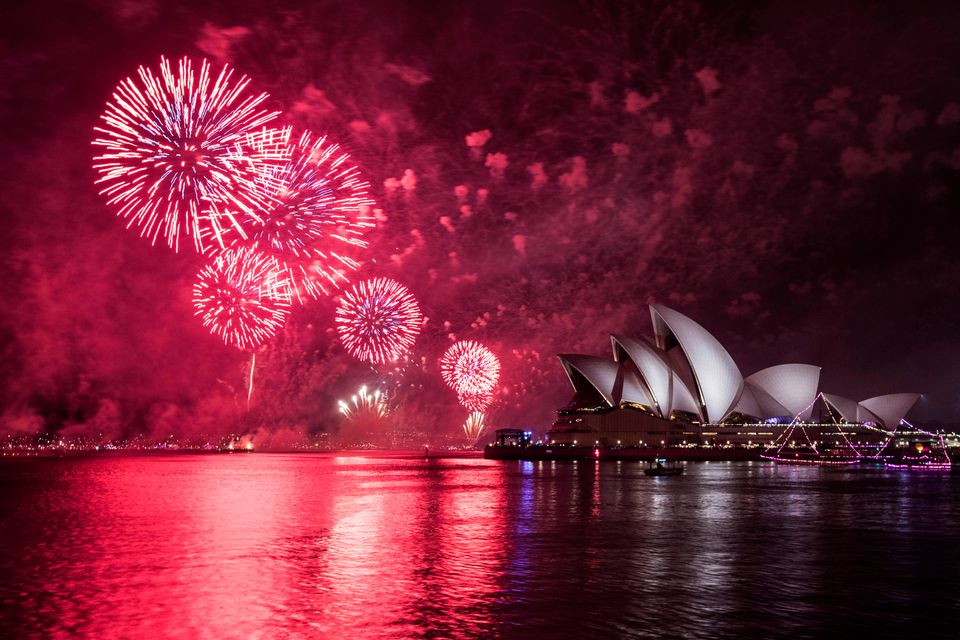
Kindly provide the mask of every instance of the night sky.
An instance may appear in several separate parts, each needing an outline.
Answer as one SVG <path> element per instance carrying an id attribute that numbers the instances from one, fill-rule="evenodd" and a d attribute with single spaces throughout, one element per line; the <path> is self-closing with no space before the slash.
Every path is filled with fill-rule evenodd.
<path id="1" fill-rule="evenodd" d="M 249 429 L 281 442 L 337 426 L 336 401 L 364 383 L 391 390 L 398 419 L 436 434 L 457 432 L 467 413 L 441 381 L 436 361 L 454 339 L 479 339 L 501 357 L 502 385 L 489 417 L 493 426 L 546 426 L 571 393 L 555 353 L 609 354 L 609 332 L 651 336 L 648 303 L 661 302 L 699 321 L 725 345 L 745 375 L 777 363 L 804 362 L 823 366 L 821 390 L 859 399 L 892 392 L 924 392 L 911 417 L 960 422 L 960 259 L 957 254 L 960 225 L 960 7 L 949 2 L 785 3 L 323 2 L 98 1 L 25 3 L 2 9 L 2 141 L 0 266 L 0 431 L 199 436 Z M 157 68 L 161 55 L 228 62 L 266 93 L 285 124 L 326 134 L 343 145 L 371 183 L 379 222 L 355 279 L 385 275 L 408 285 L 428 319 L 408 362 L 374 369 L 346 355 L 333 328 L 334 298 L 296 308 L 282 332 L 258 351 L 254 406 L 247 412 L 245 381 L 250 355 L 224 345 L 194 317 L 190 289 L 204 261 L 186 242 L 177 254 L 126 229 L 94 187 L 92 130 L 118 82 L 142 65 Z"/>

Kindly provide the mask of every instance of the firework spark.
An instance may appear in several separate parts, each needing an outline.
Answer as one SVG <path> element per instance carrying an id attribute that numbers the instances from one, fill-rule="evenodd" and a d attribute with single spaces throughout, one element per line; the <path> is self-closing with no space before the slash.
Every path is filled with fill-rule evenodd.
<path id="1" fill-rule="evenodd" d="M 384 363 L 394 361 L 412 347 L 420 330 L 422 316 L 416 300 L 404 286 L 389 278 L 375 278 L 357 284 L 342 296 L 335 318 L 340 339 L 348 352 L 356 358 L 374 363 Z"/>
<path id="2" fill-rule="evenodd" d="M 479 439 L 481 434 L 485 427 L 485 414 L 479 411 L 472 411 L 469 415 L 463 426 L 464 433 L 469 442 L 474 445 Z"/>
<path id="3" fill-rule="evenodd" d="M 283 159 L 260 162 L 255 182 L 258 198 L 265 205 L 259 213 L 262 222 L 248 223 L 246 230 L 250 241 L 263 251 L 274 255 L 289 267 L 289 274 L 298 296 L 303 293 L 315 299 L 346 282 L 348 272 L 360 266 L 345 251 L 367 245 L 362 236 L 375 224 L 370 212 L 373 201 L 368 195 L 369 185 L 360 178 L 359 170 L 349 162 L 350 158 L 337 144 L 327 142 L 325 137 L 315 138 L 307 131 L 295 142 L 291 142 L 291 128 L 262 130 L 246 137 L 250 157 Z"/>
<path id="4" fill-rule="evenodd" d="M 170 61 L 161 57 L 159 77 L 143 65 L 138 69 L 139 83 L 128 77 L 119 84 L 101 117 L 103 125 L 94 128 L 99 136 L 92 143 L 103 150 L 93 161 L 102 194 L 127 222 L 127 227 L 138 226 L 141 234 L 154 242 L 162 235 L 170 247 L 177 250 L 182 233 L 191 236 L 198 251 L 205 250 L 204 238 L 211 238 L 223 248 L 223 232 L 231 227 L 243 236 L 241 221 L 247 216 L 259 221 L 257 211 L 261 209 L 255 184 L 256 166 L 262 160 L 240 151 L 244 137 L 279 115 L 259 108 L 269 95 L 250 95 L 245 91 L 250 81 L 245 75 L 234 82 L 232 69 L 226 65 L 214 79 L 209 63 L 204 59 L 197 74 L 190 59 L 185 57 L 173 68 Z"/>
<path id="5" fill-rule="evenodd" d="M 389 408 L 387 402 L 387 395 L 379 389 L 374 390 L 373 393 L 369 393 L 365 384 L 359 388 L 356 394 L 352 396 L 350 402 L 343 400 L 338 400 L 338 407 L 341 413 L 349 420 L 354 420 L 364 416 L 373 416 L 379 418 L 385 418 L 389 413 Z"/>
<path id="6" fill-rule="evenodd" d="M 458 392 L 458 400 L 463 407 L 473 412 L 484 412 L 490 405 L 493 399 L 493 395 L 489 392 L 475 393 L 462 393 Z"/>
<path id="7" fill-rule="evenodd" d="M 253 349 L 274 335 L 282 327 L 290 310 L 291 294 L 282 266 L 274 259 L 249 248 L 227 249 L 199 272 L 193 293 L 196 315 L 201 316 L 204 325 L 227 344 L 243 349 Z"/>
<path id="8" fill-rule="evenodd" d="M 440 362 L 441 374 L 446 384 L 456 391 L 461 398 L 491 394 L 499 379 L 500 362 L 492 352 L 480 343 L 473 341 L 459 341 L 452 345 L 443 355 Z"/>

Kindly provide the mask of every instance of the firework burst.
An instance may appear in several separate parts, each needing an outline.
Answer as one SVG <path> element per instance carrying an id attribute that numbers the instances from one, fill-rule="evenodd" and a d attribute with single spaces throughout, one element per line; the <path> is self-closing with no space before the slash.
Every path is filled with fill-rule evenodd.
<path id="1" fill-rule="evenodd" d="M 359 171 L 337 144 L 328 143 L 325 137 L 314 138 L 308 131 L 292 143 L 290 129 L 265 129 L 246 137 L 250 157 L 282 159 L 260 162 L 255 182 L 258 198 L 265 205 L 259 212 L 260 222 L 252 221 L 246 226 L 246 236 L 259 248 L 274 255 L 290 268 L 289 274 L 298 296 L 302 293 L 316 299 L 347 281 L 347 273 L 360 265 L 347 254 L 351 249 L 367 246 L 362 237 L 375 224 L 369 211 L 374 201 L 368 196 L 369 185 L 360 178 Z"/>
<path id="2" fill-rule="evenodd" d="M 366 385 L 359 388 L 356 394 L 352 396 L 349 402 L 342 400 L 337 401 L 339 410 L 347 420 L 354 420 L 365 417 L 385 418 L 389 413 L 387 395 L 379 389 L 374 390 L 372 394 L 368 392 Z"/>
<path id="3" fill-rule="evenodd" d="M 283 274 L 285 270 L 276 260 L 250 248 L 227 249 L 199 272 L 193 292 L 194 305 L 205 326 L 227 344 L 243 349 L 253 349 L 274 335 L 283 325 L 290 310 L 291 296 L 288 283 Z"/>
<path id="4" fill-rule="evenodd" d="M 458 400 L 463 407 L 473 412 L 485 412 L 490 405 L 493 399 L 493 395 L 489 392 L 475 393 L 464 393 L 458 392 Z"/>
<path id="5" fill-rule="evenodd" d="M 416 300 L 404 286 L 391 279 L 375 278 L 357 284 L 342 296 L 335 318 L 340 339 L 347 351 L 356 358 L 373 363 L 385 363 L 394 361 L 412 348 L 420 329 L 422 316 Z"/>
<path id="6" fill-rule="evenodd" d="M 481 434 L 485 427 L 485 415 L 479 411 L 472 411 L 469 415 L 463 426 L 464 433 L 468 441 L 472 444 L 476 443 L 479 439 Z"/>
<path id="7" fill-rule="evenodd" d="M 499 380 L 500 362 L 492 352 L 480 343 L 473 341 L 460 341 L 455 343 L 445 352 L 440 361 L 441 374 L 446 384 L 456 391 L 461 398 L 490 395 Z"/>
<path id="8" fill-rule="evenodd" d="M 214 77 L 208 62 L 203 60 L 197 73 L 190 58 L 182 58 L 175 69 L 167 58 L 161 58 L 159 77 L 143 66 L 138 69 L 139 83 L 128 77 L 119 84 L 101 117 L 93 145 L 102 149 L 92 165 L 100 176 L 96 181 L 107 201 L 127 223 L 128 228 L 135 226 L 154 243 L 161 236 L 177 251 L 182 233 L 191 236 L 198 251 L 204 251 L 204 238 L 212 238 L 217 246 L 224 247 L 223 232 L 231 227 L 243 236 L 242 219 L 248 217 L 259 220 L 257 212 L 262 208 L 254 182 L 257 164 L 264 159 L 245 154 L 240 147 L 245 137 L 278 115 L 260 108 L 268 94 L 250 95 L 246 91 L 250 79 L 244 76 L 234 81 L 233 70 L 226 66 Z"/>

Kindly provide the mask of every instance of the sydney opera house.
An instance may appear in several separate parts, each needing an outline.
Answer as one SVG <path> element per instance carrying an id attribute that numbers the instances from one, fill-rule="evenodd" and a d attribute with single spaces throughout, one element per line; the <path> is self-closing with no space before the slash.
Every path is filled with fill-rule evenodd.
<path id="1" fill-rule="evenodd" d="M 783 436 L 802 431 L 805 437 L 829 443 L 880 441 L 895 430 L 920 394 L 904 393 L 878 396 L 859 401 L 820 391 L 820 366 L 792 363 L 773 366 L 744 377 L 733 358 L 713 336 L 692 319 L 663 305 L 650 305 L 654 340 L 611 334 L 612 357 L 574 354 L 558 355 L 575 393 L 569 403 L 557 411 L 557 419 L 547 434 L 548 443 L 612 446 L 769 446 Z"/>

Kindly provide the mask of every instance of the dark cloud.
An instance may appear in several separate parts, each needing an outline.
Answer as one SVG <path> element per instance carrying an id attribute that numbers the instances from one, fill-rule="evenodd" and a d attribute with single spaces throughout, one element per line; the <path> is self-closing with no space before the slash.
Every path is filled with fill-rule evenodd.
<path id="1" fill-rule="evenodd" d="M 700 6 L 692 3 L 481 4 L 284 2 L 273 8 L 249 5 L 90 2 L 44 16 L 44 5 L 6 9 L 2 103 L 6 170 L 0 179 L 3 220 L 0 399 L 4 429 L 161 436 L 169 432 L 199 437 L 241 430 L 290 435 L 337 428 L 336 400 L 365 383 L 391 387 L 403 422 L 419 433 L 456 433 L 466 415 L 440 381 L 435 361 L 453 339 L 478 339 L 489 345 L 503 361 L 503 385 L 490 424 L 546 425 L 568 394 L 555 352 L 607 352 L 607 331 L 649 335 L 648 303 L 662 301 L 699 320 L 727 345 L 745 373 L 787 360 L 821 364 L 827 390 L 858 397 L 903 390 L 928 392 L 923 409 L 931 417 L 960 420 L 955 381 L 960 372 L 957 236 L 960 142 L 958 11 L 937 3 Z M 281 334 L 258 353 L 254 403 L 245 406 L 249 355 L 230 350 L 201 327 L 188 300 L 199 257 L 152 246 L 120 223 L 96 194 L 90 162 L 91 129 L 117 81 L 163 54 L 205 56 L 234 65 L 273 99 L 286 124 L 327 133 L 348 148 L 375 188 L 378 225 L 359 276 L 386 275 L 404 282 L 418 296 L 428 320 L 410 361 L 397 369 L 372 369 L 348 359 L 332 333 L 333 300 L 298 308 Z"/>

